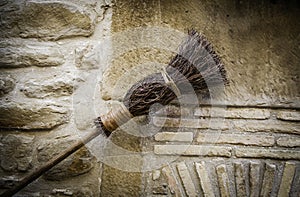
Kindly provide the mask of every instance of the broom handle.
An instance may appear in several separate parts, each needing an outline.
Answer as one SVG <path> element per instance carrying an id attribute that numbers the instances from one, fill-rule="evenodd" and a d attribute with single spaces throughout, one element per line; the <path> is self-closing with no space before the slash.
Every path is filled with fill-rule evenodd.
<path id="1" fill-rule="evenodd" d="M 38 178 L 53 167 L 69 156 L 76 151 L 82 147 L 87 143 L 98 136 L 101 132 L 99 129 L 96 129 L 84 137 L 82 139 L 75 142 L 68 148 L 64 150 L 64 151 L 47 162 L 33 172 L 28 175 L 23 179 L 14 187 L 5 191 L 5 192 L 0 195 L 0 197 L 6 197 L 11 196 L 15 194 L 32 182 Z"/>

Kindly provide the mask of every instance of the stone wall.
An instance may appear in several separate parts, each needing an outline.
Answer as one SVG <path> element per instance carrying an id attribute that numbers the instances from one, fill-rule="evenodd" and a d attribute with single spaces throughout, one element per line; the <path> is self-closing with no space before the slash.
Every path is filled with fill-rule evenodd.
<path id="1" fill-rule="evenodd" d="M 6 0 L 0 3 L 1 18 L 0 23 L 0 109 L 0 192 L 12 187 L 30 172 L 94 129 L 93 120 L 119 103 L 130 86 L 149 74 L 160 72 L 176 52 L 177 48 L 188 29 L 193 28 L 203 33 L 211 42 L 224 63 L 228 74 L 230 85 L 219 89 L 211 89 L 211 99 L 205 99 L 200 96 L 195 100 L 176 101 L 156 113 L 151 111 L 149 116 L 136 118 L 120 128 L 108 139 L 100 136 L 21 191 L 17 196 L 244 196 L 300 196 L 300 144 L 299 37 L 299 3 L 295 1 L 258 0 L 253 1 L 159 0 L 135 1 L 117 0 L 113 2 L 103 0 L 41 1 L 37 0 L 23 1 Z"/>

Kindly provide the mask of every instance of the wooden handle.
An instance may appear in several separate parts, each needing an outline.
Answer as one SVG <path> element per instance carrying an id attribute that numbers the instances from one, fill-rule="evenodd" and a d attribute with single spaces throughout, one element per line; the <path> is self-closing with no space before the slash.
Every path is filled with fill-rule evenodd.
<path id="1" fill-rule="evenodd" d="M 5 192 L 0 195 L 0 197 L 7 197 L 11 196 L 15 194 L 32 182 L 38 178 L 53 167 L 72 154 L 78 150 L 82 147 L 87 143 L 101 134 L 101 130 L 97 129 L 96 129 L 84 137 L 72 144 L 70 147 L 66 149 L 61 153 L 44 164 L 33 172 L 28 175 L 23 179 L 14 187 L 5 191 Z"/>

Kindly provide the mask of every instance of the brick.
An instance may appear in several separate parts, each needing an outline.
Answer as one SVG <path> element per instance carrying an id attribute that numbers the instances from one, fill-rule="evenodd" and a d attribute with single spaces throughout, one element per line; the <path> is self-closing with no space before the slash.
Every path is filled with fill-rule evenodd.
<path id="1" fill-rule="evenodd" d="M 284 159 L 293 159 L 300 160 L 300 151 L 296 150 L 278 149 L 257 148 L 239 148 L 239 147 L 235 149 L 235 154 L 237 157 L 256 158 L 265 158 Z"/>
<path id="2" fill-rule="evenodd" d="M 181 179 L 181 181 L 184 187 L 185 191 L 187 195 L 187 196 L 192 197 L 196 197 L 197 195 L 196 190 L 191 177 L 189 173 L 188 169 L 185 163 L 183 162 L 181 162 L 177 164 L 177 169 Z"/>
<path id="3" fill-rule="evenodd" d="M 273 146 L 275 142 L 275 138 L 273 136 L 260 134 L 261 135 L 243 134 L 236 134 L 216 133 L 199 133 L 197 137 L 197 142 L 204 143 L 208 143 L 227 144 L 237 144 L 246 145 L 265 146 Z"/>
<path id="4" fill-rule="evenodd" d="M 155 145 L 154 148 L 154 152 L 155 154 L 164 155 L 182 155 L 201 156 L 219 156 L 230 157 L 231 155 L 232 148 L 231 147 L 221 146 L 211 146 L 193 145 Z"/>
<path id="5" fill-rule="evenodd" d="M 277 118 L 277 119 L 289 121 L 300 121 L 300 112 L 298 111 L 281 111 L 279 112 L 278 112 L 276 116 Z"/>
<path id="6" fill-rule="evenodd" d="M 156 112 L 155 114 L 159 116 L 177 117 L 189 116 L 187 115 L 189 115 L 191 110 L 187 108 L 175 106 L 173 105 L 168 105 L 164 107 Z"/>
<path id="7" fill-rule="evenodd" d="M 170 141 L 187 142 L 192 142 L 193 140 L 193 133 L 191 132 L 164 132 L 162 133 L 157 133 L 155 136 L 155 140 L 158 141 Z"/>
<path id="8" fill-rule="evenodd" d="M 300 147 L 300 138 L 298 137 L 292 136 L 294 137 L 290 136 L 285 136 L 283 137 L 279 137 L 277 140 L 277 145 L 285 147 Z"/>
<path id="9" fill-rule="evenodd" d="M 227 173 L 226 166 L 223 164 L 216 166 L 217 177 L 218 179 L 220 193 L 222 197 L 228 197 L 232 196 L 230 194 L 230 189 L 229 178 Z"/>
<path id="10" fill-rule="evenodd" d="M 276 165 L 272 164 L 266 163 L 266 167 L 265 169 L 263 181 L 260 196 L 267 197 L 271 196 L 272 189 L 274 181 L 275 173 L 276 169 Z"/>
<path id="11" fill-rule="evenodd" d="M 250 161 L 249 178 L 249 185 L 250 197 L 255 197 L 259 196 L 261 187 L 261 183 L 262 167 L 261 163 L 257 162 Z"/>
<path id="12" fill-rule="evenodd" d="M 289 123 L 281 121 L 266 121 L 260 120 L 262 121 L 254 120 L 234 120 L 236 121 L 231 121 L 232 127 L 232 129 L 235 129 L 240 131 L 259 132 L 270 132 L 283 133 L 296 134 L 300 134 L 300 128 L 298 123 L 293 123 L 291 122 Z"/>
<path id="13" fill-rule="evenodd" d="M 183 195 L 180 190 L 178 186 L 179 182 L 178 184 L 177 181 L 172 170 L 169 166 L 167 166 L 162 169 L 162 173 L 163 173 L 167 180 L 168 184 L 171 194 L 175 195 L 176 197 L 183 196 Z"/>
<path id="14" fill-rule="evenodd" d="M 210 180 L 208 171 L 207 171 L 205 162 L 201 162 L 199 163 L 195 163 L 195 166 L 198 177 L 200 181 L 200 185 L 203 192 L 203 195 L 206 197 L 213 197 L 215 196 L 214 192 L 213 187 Z"/>
<path id="15" fill-rule="evenodd" d="M 294 176 L 294 175 L 296 168 L 296 164 L 294 162 L 290 162 L 288 160 L 285 164 L 283 173 L 279 190 L 278 195 L 278 196 L 283 197 L 288 197 L 291 187 Z"/>
<path id="16" fill-rule="evenodd" d="M 255 119 L 262 120 L 270 118 L 270 111 L 266 109 L 250 108 L 209 108 L 205 107 L 203 108 L 199 108 L 195 109 L 194 115 L 196 116 L 203 117 L 220 117 L 232 119 Z"/>
<path id="17" fill-rule="evenodd" d="M 247 196 L 246 189 L 246 183 L 245 168 L 242 163 L 234 163 L 235 176 L 236 192 L 238 197 L 243 197 Z"/>
<path id="18" fill-rule="evenodd" d="M 216 120 L 196 119 L 187 119 L 181 118 L 183 119 L 178 118 L 174 118 L 158 117 L 154 117 L 153 119 L 153 123 L 155 126 L 164 127 L 173 127 L 177 128 L 178 127 L 189 128 L 208 129 L 219 129 L 224 130 L 228 129 L 228 124 L 225 122 L 221 120 Z"/>

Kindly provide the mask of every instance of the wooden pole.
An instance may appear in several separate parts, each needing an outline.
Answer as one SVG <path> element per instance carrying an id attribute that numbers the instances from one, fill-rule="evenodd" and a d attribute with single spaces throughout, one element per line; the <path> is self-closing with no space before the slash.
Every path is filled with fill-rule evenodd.
<path id="1" fill-rule="evenodd" d="M 22 189 L 32 182 L 38 178 L 53 167 L 72 154 L 82 147 L 87 143 L 98 136 L 98 135 L 102 133 L 100 129 L 96 129 L 90 133 L 74 143 L 68 148 L 66 149 L 58 155 L 50 160 L 34 171 L 28 175 L 23 179 L 14 187 L 5 191 L 5 192 L 0 195 L 0 197 L 7 197 L 12 196 L 17 193 Z"/>

